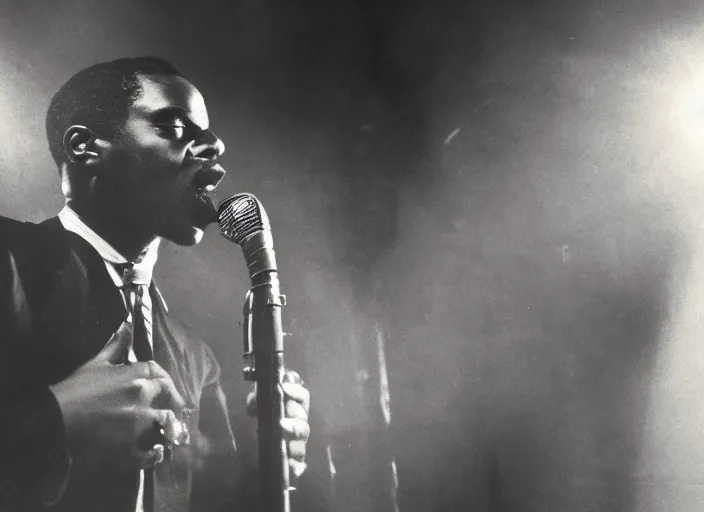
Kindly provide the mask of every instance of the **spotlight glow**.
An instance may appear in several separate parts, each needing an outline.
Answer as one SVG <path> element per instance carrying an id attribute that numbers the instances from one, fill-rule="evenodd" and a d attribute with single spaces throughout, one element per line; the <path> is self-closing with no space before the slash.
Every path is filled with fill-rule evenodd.
<path id="1" fill-rule="evenodd" d="M 671 118 L 678 129 L 676 130 L 683 137 L 682 142 L 693 148 L 700 148 L 704 147 L 704 64 L 700 70 L 693 79 L 691 77 L 679 86 L 675 88 L 675 93 Z"/>

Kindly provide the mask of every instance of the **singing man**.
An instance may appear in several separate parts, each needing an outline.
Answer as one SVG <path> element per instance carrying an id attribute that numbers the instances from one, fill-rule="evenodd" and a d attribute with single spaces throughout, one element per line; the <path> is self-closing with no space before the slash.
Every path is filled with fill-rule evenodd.
<path id="1" fill-rule="evenodd" d="M 82 70 L 68 80 L 52 98 L 46 117 L 46 134 L 66 202 L 58 216 L 37 224 L 0 218 L 0 511 L 135 512 L 206 510 L 245 510 L 234 492 L 238 461 L 217 361 L 209 347 L 186 331 L 173 317 L 151 277 L 162 238 L 186 247 L 199 243 L 207 226 L 217 219 L 211 194 L 226 173 L 218 163 L 225 147 L 211 129 L 203 96 L 171 64 L 159 58 L 143 57 L 101 63 Z M 303 473 L 308 429 L 309 394 L 293 371 L 285 379 L 287 418 L 283 420 L 293 475 Z M 5 172 L 22 172 L 20 167 Z"/>

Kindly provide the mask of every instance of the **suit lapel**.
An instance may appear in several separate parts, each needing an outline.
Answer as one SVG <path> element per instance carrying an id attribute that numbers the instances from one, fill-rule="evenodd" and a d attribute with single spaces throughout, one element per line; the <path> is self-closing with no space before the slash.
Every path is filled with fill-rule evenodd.
<path id="1" fill-rule="evenodd" d="M 64 229 L 59 219 L 55 217 L 38 225 L 43 231 L 41 239 L 46 242 L 44 255 L 47 274 L 43 308 L 42 306 L 39 336 L 47 346 L 47 355 L 57 358 L 46 362 L 56 369 L 52 373 L 55 379 L 63 378 L 100 351 L 127 315 L 119 291 L 112 281 L 99 254 L 81 237 Z"/>

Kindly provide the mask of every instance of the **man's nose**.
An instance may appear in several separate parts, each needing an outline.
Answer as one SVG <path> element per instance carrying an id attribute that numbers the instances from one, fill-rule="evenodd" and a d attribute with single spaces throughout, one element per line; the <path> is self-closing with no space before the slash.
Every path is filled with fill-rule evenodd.
<path id="1" fill-rule="evenodd" d="M 200 137 L 195 142 L 191 148 L 191 152 L 195 157 L 204 158 L 211 160 L 214 160 L 220 157 L 225 151 L 225 145 L 211 130 L 206 130 L 202 132 Z"/>

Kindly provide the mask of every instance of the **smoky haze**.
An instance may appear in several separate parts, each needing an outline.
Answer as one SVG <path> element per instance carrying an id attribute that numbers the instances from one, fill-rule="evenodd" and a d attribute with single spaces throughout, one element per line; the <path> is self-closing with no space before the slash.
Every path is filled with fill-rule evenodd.
<path id="1" fill-rule="evenodd" d="M 214 129 L 228 146 L 222 162 L 229 171 L 221 192 L 248 191 L 258 195 L 270 214 L 288 307 L 283 311 L 292 335 L 286 353 L 290 365 L 302 371 L 314 395 L 309 474 L 298 497 L 308 510 L 379 510 L 390 459 L 397 461 L 401 511 L 470 510 L 503 511 L 692 511 L 702 502 L 703 444 L 701 317 L 704 275 L 700 272 L 704 133 L 704 10 L 698 1 L 428 2 L 275 1 L 107 3 L 79 0 L 40 4 L 0 0 L 0 214 L 35 221 L 57 213 L 63 201 L 44 137 L 43 116 L 52 93 L 76 70 L 103 59 L 152 54 L 168 58 L 204 92 Z M 242 455 L 253 460 L 253 425 L 244 417 L 238 322 L 247 281 L 238 248 L 219 238 L 213 228 L 198 248 L 163 247 L 157 278 L 171 310 L 212 345 L 220 359 Z M 392 424 L 384 428 L 379 400 L 377 334 L 385 341 Z M 330 461 L 338 474 L 331 482 Z"/>

